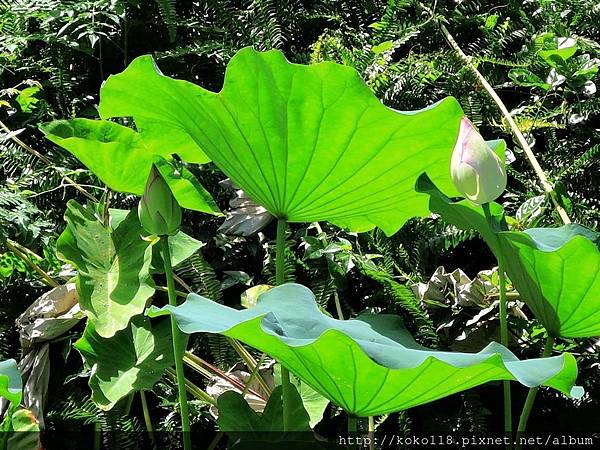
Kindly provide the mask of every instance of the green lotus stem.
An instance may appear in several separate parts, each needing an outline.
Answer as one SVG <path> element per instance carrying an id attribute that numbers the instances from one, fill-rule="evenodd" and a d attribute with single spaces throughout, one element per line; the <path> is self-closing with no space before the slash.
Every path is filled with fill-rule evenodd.
<path id="1" fill-rule="evenodd" d="M 508 335 L 507 312 L 506 285 L 506 276 L 504 270 L 504 265 L 500 257 L 498 261 L 499 287 L 500 292 L 499 301 L 500 331 L 501 344 L 508 348 Z M 505 432 L 508 436 L 512 431 L 512 412 L 511 389 L 510 381 L 504 379 L 503 383 L 504 407 L 504 416 Z M 507 448 L 511 449 L 513 445 L 507 444 Z"/>
<path id="2" fill-rule="evenodd" d="M 522 447 L 520 440 L 521 435 L 525 432 L 527 424 L 539 387 L 533 387 L 535 388 L 530 388 L 524 405 L 520 417 L 517 432 L 517 436 L 518 440 L 516 450 L 520 450 Z M 548 335 L 545 345 L 542 356 L 544 359 L 550 356 L 552 352 L 554 344 L 554 337 Z"/>
<path id="3" fill-rule="evenodd" d="M 217 407 L 217 403 L 215 399 L 210 395 L 192 382 L 188 379 L 184 379 L 185 383 L 185 387 L 188 392 L 196 398 L 214 406 Z M 177 383 L 177 376 L 175 371 L 171 368 L 167 368 L 165 373 L 171 378 L 174 383 Z"/>
<path id="4" fill-rule="evenodd" d="M 369 415 L 368 420 L 368 429 L 370 441 L 369 442 L 369 450 L 375 450 L 375 442 L 374 438 L 375 428 L 375 424 L 374 417 Z"/>
<path id="5" fill-rule="evenodd" d="M 100 423 L 96 422 L 94 424 L 94 440 L 93 449 L 96 450 L 100 450 L 101 448 L 101 435 L 102 431 Z"/>
<path id="6" fill-rule="evenodd" d="M 277 226 L 275 263 L 276 265 L 276 285 L 284 284 L 285 280 L 285 241 L 287 224 L 285 219 L 278 219 Z M 283 418 L 283 431 L 288 431 L 291 420 L 291 409 L 290 405 L 291 395 L 291 384 L 289 370 L 282 365 L 281 366 L 282 390 Z"/>
<path id="7" fill-rule="evenodd" d="M 143 390 L 140 390 L 139 393 L 143 412 L 144 420 L 147 432 L 148 432 L 151 443 L 153 449 L 156 449 L 156 444 L 153 427 L 152 425 L 151 418 L 148 407 L 145 394 Z"/>
<path id="8" fill-rule="evenodd" d="M 351 438 L 356 438 L 357 436 L 358 430 L 357 421 L 358 423 L 357 417 L 353 415 L 348 413 L 348 420 L 347 424 L 348 432 L 348 436 Z M 358 449 L 358 444 L 356 443 L 352 443 L 349 448 L 356 450 Z"/>
<path id="9" fill-rule="evenodd" d="M 265 358 L 266 354 L 264 353 L 263 353 L 260 358 L 258 362 L 254 367 L 247 381 L 241 394 L 244 397 L 247 393 L 253 380 L 256 378 L 259 372 L 260 365 L 262 364 Z"/>
<path id="10" fill-rule="evenodd" d="M 243 346 L 240 342 L 235 339 L 227 337 L 227 340 L 234 349 L 238 354 L 244 361 L 249 370 L 254 371 L 258 363 L 253 357 Z M 267 394 L 269 397 L 272 391 L 260 373 L 261 372 L 257 372 L 257 379 L 261 386 Z M 267 355 L 263 352 L 260 357 L 260 359 L 264 359 Z"/>
<path id="11" fill-rule="evenodd" d="M 183 369 L 183 362 L 182 358 L 185 351 L 183 347 L 183 334 L 177 326 L 175 318 L 171 315 L 171 326 L 176 374 L 178 389 L 184 446 L 184 450 L 191 450 L 191 441 L 189 417 L 189 412 L 186 393 L 186 382 Z M 177 306 L 177 301 L 173 275 L 173 270 L 171 264 L 171 258 L 169 244 L 167 236 L 163 236 L 159 239 L 162 243 L 162 253 L 167 284 L 169 304 L 172 306 Z"/>
<path id="12" fill-rule="evenodd" d="M 496 255 L 498 263 L 499 289 L 499 308 L 500 330 L 500 340 L 502 345 L 508 348 L 508 334 L 507 311 L 506 284 L 506 277 L 504 269 L 504 265 L 502 255 Z M 511 389 L 510 381 L 506 380 L 502 382 L 503 388 L 504 412 L 504 430 L 507 436 L 512 432 L 512 412 Z M 487 221 L 492 230 L 494 227 L 494 223 L 491 214 L 489 202 L 481 205 Z M 512 444 L 507 444 L 508 449 L 512 448 Z"/>
<path id="13" fill-rule="evenodd" d="M 351 414 L 348 414 L 348 425 L 347 423 L 348 429 L 348 433 L 351 434 L 356 434 L 357 432 L 357 417 Z"/>

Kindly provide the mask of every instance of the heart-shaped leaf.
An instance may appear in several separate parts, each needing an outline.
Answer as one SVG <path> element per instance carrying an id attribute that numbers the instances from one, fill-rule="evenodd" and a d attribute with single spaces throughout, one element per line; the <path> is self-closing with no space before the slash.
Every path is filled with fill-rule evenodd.
<path id="1" fill-rule="evenodd" d="M 569 395 L 577 374 L 576 360 L 569 354 L 549 358 L 520 361 L 509 350 L 497 343 L 492 343 L 479 353 L 455 353 L 430 350 L 417 344 L 403 327 L 400 317 L 385 315 L 363 315 L 357 320 L 340 321 L 323 314 L 320 310 L 311 291 L 302 285 L 286 284 L 263 293 L 254 309 L 236 310 L 191 293 L 186 302 L 178 307 L 167 306 L 160 310 L 153 310 L 150 314 L 157 315 L 170 313 L 174 315 L 180 329 L 186 333 L 202 332 L 217 333 L 235 338 L 269 354 L 317 391 L 350 413 L 359 416 L 379 415 L 420 405 L 493 380 L 515 380 L 529 387 L 541 385 L 549 386 Z M 572 394 L 581 394 L 577 389 Z"/>
<path id="2" fill-rule="evenodd" d="M 162 320 L 153 327 L 148 318 L 141 316 L 132 319 L 127 329 L 118 332 L 110 338 L 104 338 L 97 333 L 92 322 L 88 321 L 84 334 L 75 344 L 75 348 L 80 352 L 92 370 L 89 384 L 92 390 L 92 397 L 95 403 L 103 410 L 111 409 L 118 401 L 130 393 L 144 389 L 151 389 L 160 378 L 166 368 L 173 365 L 173 352 L 170 325 L 169 320 Z"/>
<path id="3" fill-rule="evenodd" d="M 229 432 L 258 433 L 264 433 L 268 436 L 269 432 L 275 432 L 283 430 L 283 412 L 282 387 L 278 386 L 273 391 L 262 414 L 255 412 L 248 404 L 241 394 L 233 391 L 228 391 L 219 396 L 218 401 L 219 416 L 218 420 L 219 428 L 223 431 Z M 308 413 L 304 410 L 302 400 L 296 389 L 293 386 L 290 390 L 291 395 L 289 432 L 310 432 Z"/>
<path id="4" fill-rule="evenodd" d="M 410 217 L 427 214 L 427 197 L 413 190 L 417 177 L 425 170 L 444 190 L 455 191 L 449 176 L 451 154 L 457 137 L 460 121 L 464 114 L 456 100 L 450 97 L 420 111 L 402 112 L 385 107 L 372 93 L 354 69 L 330 62 L 308 65 L 290 64 L 280 51 L 259 52 L 245 47 L 233 57 L 227 68 L 223 89 L 217 94 L 185 81 L 171 79 L 161 74 L 150 55 L 139 57 L 121 74 L 110 76 L 101 91 L 100 113 L 102 117 L 132 116 L 142 134 L 160 127 L 162 133 L 175 137 L 189 151 L 196 147 L 197 158 L 178 152 L 184 160 L 189 161 L 208 155 L 233 182 L 274 216 L 293 222 L 328 221 L 359 232 L 378 226 L 388 234 L 395 233 Z"/>
<path id="5" fill-rule="evenodd" d="M 113 336 L 117 331 L 125 329 L 131 318 L 143 311 L 147 301 L 154 292 L 150 271 L 152 256 L 152 243 L 141 238 L 143 233 L 135 211 L 131 212 L 112 229 L 106 226 L 89 210 L 74 201 L 69 201 L 65 215 L 67 228 L 56 243 L 61 258 L 73 264 L 78 270 L 77 286 L 81 308 L 89 319 L 93 321 L 98 334 L 106 338 Z"/>
<path id="6" fill-rule="evenodd" d="M 171 264 L 173 268 L 191 256 L 205 244 L 180 231 L 176 234 L 168 237 L 171 256 Z M 152 245 L 152 260 L 150 269 L 151 273 L 164 273 L 164 266 L 160 246 Z M 112 229 L 117 228 L 122 221 L 130 214 L 130 210 L 117 209 L 109 208 L 110 220 L 110 225 Z M 145 230 L 141 229 L 141 234 L 146 239 L 155 240 L 156 236 L 149 235 Z"/>
<path id="7" fill-rule="evenodd" d="M 291 383 L 294 385 L 309 418 L 309 424 L 311 429 L 315 426 L 323 419 L 323 415 L 326 409 L 329 404 L 329 400 L 324 397 L 300 379 L 294 376 L 290 378 Z M 275 364 L 273 370 L 274 380 L 277 385 L 281 384 L 281 364 Z"/>
<path id="8" fill-rule="evenodd" d="M 494 203 L 489 206 L 495 226 L 490 226 L 485 217 L 483 209 L 465 200 L 454 201 L 439 191 L 425 174 L 418 181 L 417 189 L 430 195 L 430 208 L 432 212 L 440 214 L 445 221 L 465 230 L 474 229 L 478 231 L 496 256 L 505 259 L 505 270 L 524 301 L 542 323 L 550 335 L 557 337 L 591 337 L 600 335 L 600 253 L 597 243 L 599 234 L 576 224 L 570 224 L 557 228 L 533 228 L 523 232 L 507 231 L 504 223 L 502 206 Z"/>
<path id="9" fill-rule="evenodd" d="M 21 376 L 18 370 L 17 364 L 14 359 L 9 359 L 4 361 L 0 361 L 0 397 L 6 398 L 7 400 L 16 405 L 20 403 L 22 396 L 22 381 Z"/>
<path id="10" fill-rule="evenodd" d="M 139 133 L 129 128 L 113 122 L 87 119 L 74 119 L 70 120 L 59 120 L 39 126 L 49 140 L 71 152 L 105 184 L 115 191 L 142 195 L 152 164 L 156 164 L 181 207 L 206 213 L 220 215 L 219 209 L 210 195 L 187 168 L 180 165 L 176 166 L 165 158 L 170 158 L 171 153 L 177 153 L 177 148 L 170 145 L 164 145 L 160 147 L 149 147 Z"/>

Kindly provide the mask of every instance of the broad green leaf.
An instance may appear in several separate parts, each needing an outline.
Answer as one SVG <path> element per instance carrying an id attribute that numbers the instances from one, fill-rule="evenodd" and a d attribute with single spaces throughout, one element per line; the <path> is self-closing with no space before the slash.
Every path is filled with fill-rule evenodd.
<path id="1" fill-rule="evenodd" d="M 92 322 L 88 321 L 84 334 L 75 344 L 75 348 L 79 351 L 92 369 L 92 373 L 89 382 L 94 402 L 103 410 L 111 409 L 118 401 L 132 392 L 151 388 L 161 377 L 165 369 L 173 365 L 173 351 L 170 324 L 168 320 L 162 320 L 153 326 L 147 317 L 140 316 L 133 318 L 126 329 L 118 332 L 110 338 L 104 338 L 97 333 Z"/>
<path id="2" fill-rule="evenodd" d="M 329 403 L 329 400 L 313 389 L 306 383 L 294 376 L 290 377 L 291 382 L 295 387 L 306 411 L 309 417 L 309 424 L 311 428 L 317 425 L 323 418 L 323 414 Z M 275 364 L 273 370 L 274 379 L 276 384 L 281 385 L 281 364 Z"/>
<path id="3" fill-rule="evenodd" d="M 179 231 L 178 233 L 172 236 L 168 236 L 171 256 L 171 263 L 173 268 L 190 257 L 198 250 L 204 246 L 202 242 L 197 240 L 183 232 Z M 150 269 L 152 273 L 164 273 L 164 265 L 161 252 L 161 246 L 152 245 L 152 260 Z M 110 225 L 114 230 L 128 215 L 131 210 L 113 209 L 109 209 L 110 219 Z M 151 236 L 144 230 L 140 228 L 140 233 L 146 240 L 150 240 L 156 243 L 157 237 Z"/>
<path id="4" fill-rule="evenodd" d="M 545 82 L 539 77 L 527 69 L 521 68 L 514 68 L 509 71 L 508 75 L 515 84 L 520 86 L 533 87 L 538 87 L 546 91 L 550 89 L 551 85 Z"/>
<path id="5" fill-rule="evenodd" d="M 500 249 L 496 232 L 507 229 L 504 219 L 504 212 L 502 207 L 495 202 L 489 203 L 490 213 L 496 225 L 492 228 L 489 224 L 482 207 L 474 204 L 466 199 L 454 200 L 450 198 L 440 191 L 432 181 L 426 174 L 422 174 L 418 180 L 415 189 L 430 196 L 429 205 L 430 211 L 440 215 L 446 222 L 464 230 L 477 230 L 493 252 L 497 255 L 500 253 Z"/>
<path id="6" fill-rule="evenodd" d="M 115 191 L 142 195 L 152 164 L 155 163 L 168 184 L 181 207 L 212 214 L 220 215 L 219 210 L 211 196 L 202 186 L 189 170 L 181 165 L 176 166 L 165 158 L 170 158 L 170 154 L 177 153 L 177 148 L 171 146 L 153 147 L 147 145 L 141 134 L 129 128 L 113 122 L 87 119 L 74 119 L 70 120 L 59 120 L 39 126 L 49 140 L 71 152 L 105 184 Z"/>
<path id="7" fill-rule="evenodd" d="M 418 345 L 403 328 L 400 317 L 385 315 L 363 315 L 360 320 L 336 320 L 321 313 L 313 295 L 306 287 L 295 284 L 286 284 L 272 289 L 262 295 L 254 309 L 236 310 L 191 293 L 183 305 L 150 311 L 152 315 L 173 313 L 180 329 L 186 333 L 202 332 L 217 333 L 232 337 L 269 354 L 317 391 L 350 413 L 360 416 L 379 415 L 420 405 L 493 380 L 515 380 L 526 386 L 547 385 L 569 395 L 577 374 L 576 360 L 569 354 L 548 358 L 520 361 L 509 350 L 497 343 L 492 343 L 478 353 L 456 353 L 430 350 Z M 581 394 L 575 388 L 573 394 Z"/>
<path id="8" fill-rule="evenodd" d="M 536 316 L 544 325 L 550 335 L 566 337 L 591 337 L 600 336 L 600 253 L 597 241 L 600 235 L 576 224 L 570 224 L 557 228 L 534 228 L 519 232 L 503 232 L 498 235 L 510 278 Z"/>
<path id="9" fill-rule="evenodd" d="M 328 221 L 359 232 L 378 226 L 389 234 L 395 233 L 410 217 L 427 214 L 427 198 L 413 189 L 417 177 L 425 170 L 445 190 L 455 192 L 449 176 L 451 154 L 458 134 L 459 123 L 464 114 L 456 100 L 450 97 L 420 111 L 402 112 L 387 108 L 372 93 L 354 69 L 330 62 L 308 65 L 290 64 L 280 51 L 257 52 L 249 47 L 238 52 L 228 64 L 223 89 L 217 94 L 190 83 L 171 79 L 161 74 L 150 56 L 139 57 L 121 74 L 111 76 L 101 90 L 100 113 L 102 117 L 132 116 L 141 132 L 160 126 L 163 133 L 189 143 L 186 150 L 199 146 L 233 182 L 273 215 L 294 222 Z M 178 152 L 186 162 L 205 157 L 196 148 L 197 158 Z"/>
<path id="10" fill-rule="evenodd" d="M 562 37 L 556 36 L 552 33 L 543 33 L 535 38 L 535 44 L 538 49 L 538 54 L 550 67 L 558 67 L 562 65 L 577 52 L 578 48 L 577 40 L 575 38 L 567 37 Z"/>
<path id="11" fill-rule="evenodd" d="M 228 391 L 220 395 L 217 400 L 219 413 L 218 423 L 221 431 L 230 432 L 242 432 L 261 433 L 266 432 L 265 437 L 269 440 L 268 432 L 274 432 L 283 430 L 282 386 L 278 386 L 273 391 L 262 414 L 255 412 L 248 404 L 241 394 L 233 391 Z M 304 410 L 301 398 L 296 389 L 292 387 L 291 394 L 290 415 L 291 419 L 288 430 L 292 432 L 306 432 L 310 430 L 308 413 Z"/>
<path id="12" fill-rule="evenodd" d="M 21 376 L 18 370 L 16 361 L 13 359 L 9 359 L 4 361 L 0 361 L 0 397 L 5 398 L 13 404 L 17 405 L 21 402 L 22 394 L 22 381 Z"/>
<path id="13" fill-rule="evenodd" d="M 22 90 L 16 98 L 17 103 L 20 105 L 22 112 L 29 113 L 33 112 L 37 109 L 40 98 L 41 90 L 39 86 L 31 86 Z"/>
<path id="14" fill-rule="evenodd" d="M 67 228 L 60 237 L 57 243 L 57 248 L 61 258 L 72 263 L 78 270 L 77 286 L 81 308 L 86 315 L 94 324 L 96 331 L 103 337 L 111 337 L 118 331 L 126 328 L 131 317 L 141 313 L 154 290 L 150 273 L 150 265 L 152 257 L 152 244 L 142 238 L 142 230 L 135 211 L 130 212 L 114 229 L 108 228 L 89 210 L 74 201 L 69 201 L 65 217 Z"/>
<path id="15" fill-rule="evenodd" d="M 168 236 L 171 258 L 171 264 L 174 268 L 176 266 L 190 257 L 198 250 L 204 246 L 204 243 L 203 243 L 180 231 L 175 236 Z M 153 251 L 151 267 L 151 273 L 164 273 L 164 263 L 162 257 L 161 246 L 159 245 L 153 247 Z"/>
<path id="16" fill-rule="evenodd" d="M 219 216 L 223 215 L 220 211 L 213 198 L 199 182 L 196 178 L 187 168 L 180 164 L 176 164 L 158 156 L 154 162 L 163 177 L 167 183 L 178 203 L 183 208 L 199 211 Z"/>
<path id="17" fill-rule="evenodd" d="M 494 203 L 489 206 L 496 226 L 490 227 L 485 218 L 483 209 L 463 200 L 455 201 L 442 194 L 424 174 L 417 183 L 417 189 L 430 195 L 430 210 L 440 215 L 446 221 L 464 230 L 477 229 L 497 257 L 505 260 L 505 270 L 524 301 L 542 323 L 550 335 L 566 337 L 589 337 L 600 336 L 600 253 L 597 246 L 598 234 L 577 224 L 571 224 L 558 228 L 534 228 L 520 232 L 507 230 L 504 224 L 502 207 Z"/>

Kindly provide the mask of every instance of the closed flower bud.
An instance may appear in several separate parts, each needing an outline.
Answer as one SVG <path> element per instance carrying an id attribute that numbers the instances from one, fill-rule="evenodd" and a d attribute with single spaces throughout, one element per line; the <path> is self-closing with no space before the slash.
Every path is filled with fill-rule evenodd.
<path id="1" fill-rule="evenodd" d="M 155 165 L 153 165 L 145 187 L 143 195 L 138 206 L 138 214 L 139 220 L 143 228 L 146 232 L 160 236 L 173 235 L 177 233 L 180 227 L 182 214 L 181 209 L 171 190 Z"/>
<path id="2" fill-rule="evenodd" d="M 471 201 L 479 205 L 493 201 L 501 195 L 506 187 L 507 179 L 505 167 L 501 160 L 465 116 L 461 122 L 459 134 L 451 159 L 451 178 L 458 191 Z"/>

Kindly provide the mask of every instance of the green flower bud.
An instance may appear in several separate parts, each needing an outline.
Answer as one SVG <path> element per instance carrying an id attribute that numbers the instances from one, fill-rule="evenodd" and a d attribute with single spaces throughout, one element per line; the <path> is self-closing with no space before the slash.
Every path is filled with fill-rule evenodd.
<path id="1" fill-rule="evenodd" d="M 153 164 L 150 174 L 147 181 L 143 195 L 138 205 L 138 216 L 143 229 L 149 233 L 161 236 L 176 234 L 179 230 L 182 216 L 181 209 L 177 201 L 174 197 L 168 185 L 160 173 L 157 167 Z"/>
<path id="2" fill-rule="evenodd" d="M 476 130 L 468 119 L 464 117 L 461 122 L 458 139 L 455 145 L 451 160 L 451 178 L 458 191 L 471 201 L 479 205 L 493 201 L 501 195 L 506 188 L 507 178 L 504 164 Z"/>

